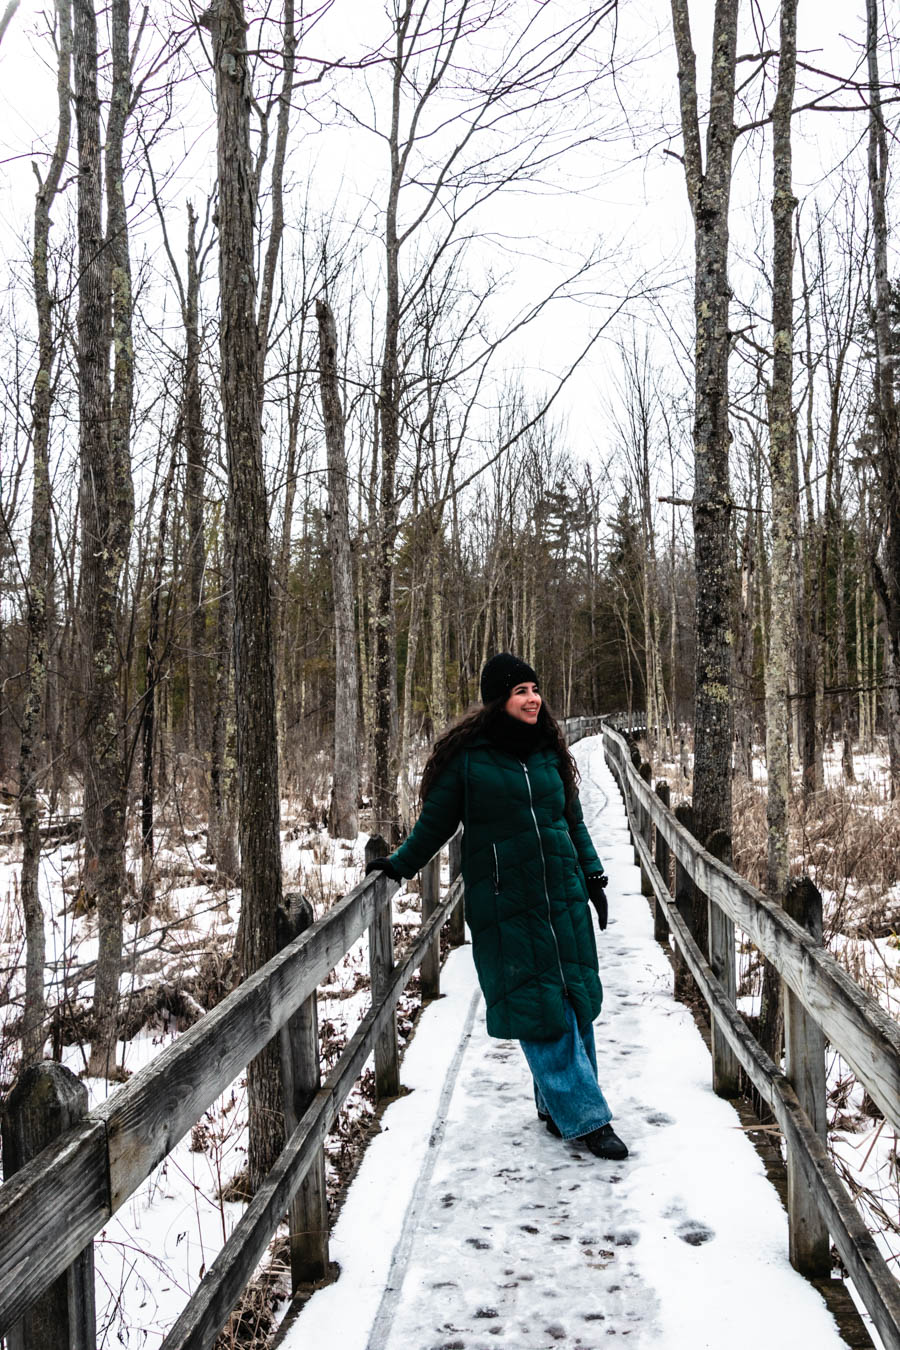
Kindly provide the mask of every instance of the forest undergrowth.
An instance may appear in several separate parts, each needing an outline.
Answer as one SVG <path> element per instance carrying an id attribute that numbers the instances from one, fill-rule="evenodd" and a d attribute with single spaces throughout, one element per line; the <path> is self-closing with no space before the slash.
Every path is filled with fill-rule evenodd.
<path id="1" fill-rule="evenodd" d="M 163 1335 L 240 1217 L 246 1197 L 246 1076 L 242 1074 L 209 1110 L 96 1239 L 98 1346 L 145 1345 L 155 1332 Z M 153 905 L 140 907 L 140 839 L 133 833 L 128 851 L 132 902 L 125 916 L 125 959 L 118 1024 L 121 1076 L 126 1079 L 234 989 L 238 976 L 234 955 L 240 893 L 217 884 L 196 793 L 177 793 L 158 820 Z M 96 914 L 85 906 L 80 841 L 48 844 L 42 858 L 41 890 L 47 930 L 48 1053 L 83 1077 L 88 1061 L 97 937 Z M 282 804 L 282 859 L 285 892 L 300 891 L 320 919 L 363 875 L 366 827 L 356 840 L 332 840 L 324 827 L 327 780 L 313 760 Z M 0 1096 L 9 1091 L 18 1071 L 24 973 L 24 937 L 18 891 L 19 845 L 14 819 L 0 820 Z M 287 1231 L 281 1229 L 217 1343 L 217 1350 L 266 1345 L 291 1299 Z M 330 1071 L 369 1004 L 368 943 L 359 941 L 320 988 L 318 1002 L 322 1076 Z M 325 1145 L 329 1216 L 333 1224 L 369 1139 L 379 1130 L 373 1075 L 368 1069 L 353 1089 Z M 402 957 L 420 923 L 420 899 L 412 884 L 394 901 L 394 953 Z M 402 1053 L 421 1009 L 416 976 L 397 1005 L 397 1023 Z M 118 1084 L 87 1079 L 91 1108 Z"/>

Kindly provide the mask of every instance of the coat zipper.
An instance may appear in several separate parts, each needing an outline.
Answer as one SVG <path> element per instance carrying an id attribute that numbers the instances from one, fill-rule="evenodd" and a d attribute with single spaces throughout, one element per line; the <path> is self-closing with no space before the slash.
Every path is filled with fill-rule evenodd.
<path id="1" fill-rule="evenodd" d="M 498 856 L 496 844 L 492 844 L 493 859 L 494 867 L 494 891 L 495 895 L 499 894 L 500 888 L 500 880 Z"/>
<path id="2" fill-rule="evenodd" d="M 568 993 L 565 979 L 557 936 L 553 927 L 551 909 L 547 884 L 546 862 L 539 828 L 533 804 L 533 797 L 527 763 L 520 761 L 525 776 L 529 799 L 529 805 L 537 836 L 542 865 L 544 893 L 547 910 L 548 922 L 555 945 L 560 976 L 564 992 Z"/>

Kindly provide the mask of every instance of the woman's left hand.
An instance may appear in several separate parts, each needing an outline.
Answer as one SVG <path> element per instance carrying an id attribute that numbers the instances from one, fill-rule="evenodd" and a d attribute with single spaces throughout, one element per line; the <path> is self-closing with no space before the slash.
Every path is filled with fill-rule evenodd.
<path id="1" fill-rule="evenodd" d="M 608 903 L 605 889 L 608 882 L 607 874 L 603 873 L 588 877 L 586 881 L 589 897 L 597 913 L 599 927 L 601 931 L 606 929 L 608 921 Z"/>

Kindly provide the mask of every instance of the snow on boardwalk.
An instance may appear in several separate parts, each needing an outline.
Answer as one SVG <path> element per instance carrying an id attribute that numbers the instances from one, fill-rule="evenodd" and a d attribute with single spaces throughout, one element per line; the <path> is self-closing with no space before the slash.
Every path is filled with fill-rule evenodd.
<path id="1" fill-rule="evenodd" d="M 601 1082 L 631 1155 L 623 1164 L 597 1160 L 584 1150 L 552 1138 L 535 1117 L 528 1069 L 517 1044 L 489 1039 L 468 948 L 452 954 L 442 977 L 446 996 L 426 1010 L 403 1065 L 403 1082 L 413 1091 L 388 1109 L 336 1225 L 331 1251 L 343 1270 L 338 1282 L 315 1294 L 285 1336 L 285 1350 L 332 1346 L 345 1350 L 599 1350 L 621 1336 L 629 1346 L 673 1350 L 794 1350 L 799 1345 L 831 1350 L 846 1346 L 818 1293 L 788 1265 L 786 1214 L 732 1108 L 710 1091 L 710 1058 L 688 1012 L 673 1001 L 671 968 L 652 938 L 652 919 L 640 888 L 618 790 L 604 762 L 599 737 L 574 747 L 583 773 L 582 798 L 591 834 L 610 874 L 610 925 L 598 939 L 605 1000 L 596 1028 Z"/>

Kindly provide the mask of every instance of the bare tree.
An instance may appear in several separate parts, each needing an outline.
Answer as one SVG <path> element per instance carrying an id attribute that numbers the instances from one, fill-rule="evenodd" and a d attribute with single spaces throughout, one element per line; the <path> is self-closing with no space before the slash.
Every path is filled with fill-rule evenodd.
<path id="1" fill-rule="evenodd" d="M 789 880 L 789 814 L 790 792 L 789 678 L 795 641 L 793 595 L 796 576 L 796 436 L 793 400 L 793 224 L 796 205 L 792 185 L 791 117 L 796 75 L 796 0 L 782 0 L 777 91 L 772 113 L 773 147 L 773 247 L 772 302 L 773 360 L 769 405 L 769 437 L 772 508 L 771 606 L 766 679 L 767 816 L 768 834 L 767 891 L 772 902 L 782 905 Z M 776 970 L 766 963 L 760 1019 L 760 1041 L 778 1063 L 781 1019 L 781 986 Z"/>
<path id="2" fill-rule="evenodd" d="M 879 34 L 879 8 L 876 0 L 866 0 L 869 115 L 868 174 L 871 205 L 875 288 L 874 301 L 874 324 L 875 346 L 874 382 L 877 453 L 884 500 L 883 566 L 873 557 L 874 582 L 883 608 L 888 642 L 886 654 L 887 683 L 885 702 L 892 788 L 893 795 L 900 789 L 900 428 L 896 401 L 894 340 L 891 325 L 891 297 L 888 273 L 888 229 L 886 207 L 888 144 L 882 105 L 878 58 Z"/>
<path id="3" fill-rule="evenodd" d="M 22 1040 L 22 1067 L 42 1059 L 44 1039 L 44 926 L 38 884 L 41 845 L 38 801 L 39 745 L 45 705 L 49 607 L 53 552 L 49 447 L 55 364 L 59 345 L 53 314 L 54 299 L 49 282 L 49 234 L 52 211 L 69 147 L 71 128 L 71 92 L 72 24 L 70 0 L 56 0 L 58 64 L 57 69 L 58 125 L 56 144 L 44 180 L 39 176 L 35 207 L 32 268 L 38 327 L 38 367 L 32 393 L 32 434 L 33 478 L 28 577 L 26 587 L 27 625 L 26 687 L 19 760 L 19 811 L 23 834 L 21 889 L 26 938 L 26 982 Z"/>
<path id="4" fill-rule="evenodd" d="M 772 486 L 772 541 L 770 634 L 766 675 L 768 872 L 767 887 L 770 898 L 781 904 L 789 876 L 788 807 L 790 795 L 789 678 L 794 641 L 792 596 L 795 578 L 795 500 L 796 462 L 793 388 L 793 222 L 796 205 L 792 185 L 791 116 L 796 73 L 796 0 L 781 0 L 781 41 L 777 92 L 772 114 L 774 183 L 773 198 L 773 260 L 772 291 L 773 361 L 769 408 L 770 463 Z"/>
<path id="5" fill-rule="evenodd" d="M 85 793 L 85 886 L 96 899 L 99 921 L 99 946 L 94 999 L 94 1025 L 89 1072 L 107 1075 L 115 1070 L 116 1019 L 122 943 L 122 911 L 126 887 L 126 746 L 119 686 L 121 661 L 118 630 L 120 583 L 129 549 L 133 508 L 130 449 L 133 374 L 131 286 L 123 161 L 124 131 L 131 105 L 131 62 L 128 0 L 114 0 L 111 10 L 112 84 L 105 148 L 107 227 L 103 233 L 100 116 L 97 83 L 97 35 L 95 14 L 90 0 L 75 0 L 73 42 L 78 153 L 79 296 L 78 337 L 81 462 L 82 573 L 81 584 L 87 683 Z M 109 378 L 109 342 L 113 343 L 113 384 Z"/>
<path id="6" fill-rule="evenodd" d="M 393 566 L 399 514 L 397 479 L 405 382 L 400 360 L 402 324 L 453 246 L 465 222 L 506 184 L 535 176 L 559 153 L 559 144 L 550 149 L 550 127 L 562 101 L 573 92 L 556 79 L 583 50 L 614 5 L 613 0 L 576 17 L 551 35 L 541 33 L 534 17 L 505 47 L 498 45 L 498 60 L 486 71 L 473 75 L 472 63 L 466 64 L 466 45 L 503 20 L 503 10 L 482 0 L 454 0 L 450 5 L 426 0 L 392 0 L 392 35 L 387 60 L 390 77 L 389 125 L 377 134 L 387 146 L 389 171 L 385 196 L 383 341 L 378 379 L 379 457 L 373 611 L 374 789 L 376 826 L 384 834 L 396 829 L 396 807 L 393 723 L 396 654 L 393 613 Z M 444 113 L 434 108 L 445 85 L 452 85 L 458 101 L 450 129 L 442 125 Z M 501 135 L 514 108 L 523 115 L 519 141 L 505 144 Z M 417 240 L 423 241 L 413 277 L 401 276 L 401 260 Z"/>
<path id="7" fill-rule="evenodd" d="M 278 755 L 270 591 L 271 573 L 268 508 L 262 457 L 261 424 L 262 390 L 254 256 L 255 224 L 255 176 L 250 147 L 251 86 L 242 0 L 218 0 L 202 18 L 213 37 L 217 116 L 221 374 L 233 535 L 234 647 L 237 745 L 239 773 L 242 898 L 240 925 L 240 954 L 244 972 L 254 972 L 276 953 L 275 915 L 282 896 Z M 249 1171 L 253 1190 L 277 1158 L 284 1136 L 282 1092 L 277 1050 L 272 1046 L 254 1060 L 249 1069 L 250 1119 Z"/>
<path id="8" fill-rule="evenodd" d="M 336 328 L 331 308 L 326 300 L 320 298 L 315 305 L 319 331 L 319 377 L 328 461 L 329 527 L 332 573 L 335 643 L 335 690 L 333 787 L 329 811 L 329 831 L 335 837 L 355 838 L 358 832 L 359 767 L 358 762 L 358 678 L 353 576 L 349 524 L 348 473 L 344 439 L 344 417 L 338 378 Z"/>
<path id="9" fill-rule="evenodd" d="M 695 53 L 692 45 L 688 0 L 671 0 L 678 71 L 686 185 L 695 228 L 694 312 L 695 316 L 695 475 L 693 513 L 697 601 L 696 620 L 697 641 L 694 731 L 694 816 L 696 833 L 703 843 L 715 829 L 731 832 L 731 763 L 733 734 L 731 626 L 732 620 L 732 566 L 728 541 L 732 504 L 729 485 L 728 362 L 730 339 L 728 316 L 730 292 L 728 283 L 729 213 L 734 125 L 735 73 L 738 0 L 716 0 L 705 165 L 702 153 Z"/>

